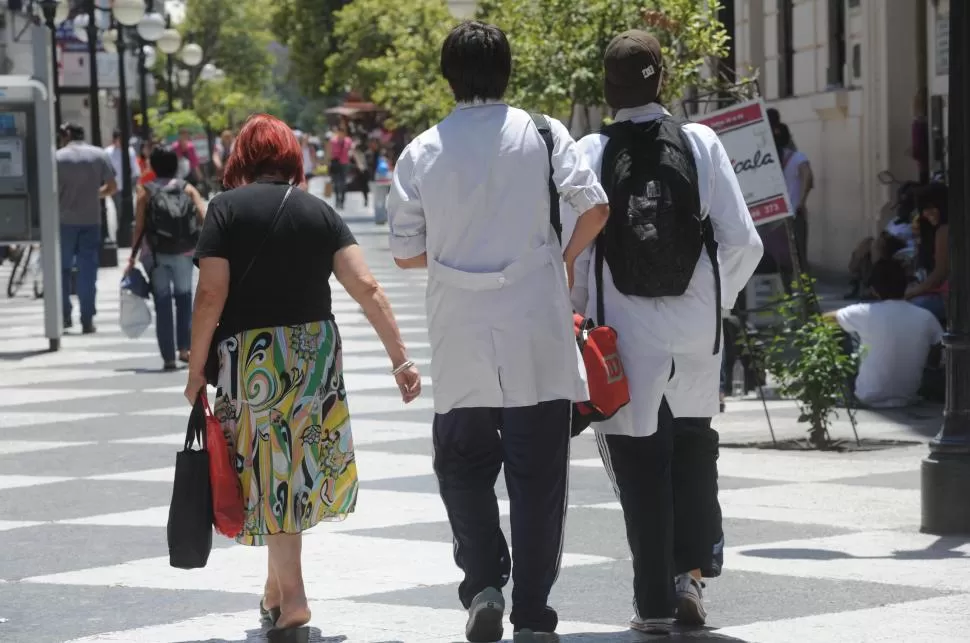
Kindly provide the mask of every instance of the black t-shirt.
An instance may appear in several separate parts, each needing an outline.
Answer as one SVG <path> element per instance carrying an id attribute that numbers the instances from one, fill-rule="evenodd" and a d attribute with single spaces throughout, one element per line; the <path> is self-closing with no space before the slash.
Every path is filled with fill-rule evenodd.
<path id="1" fill-rule="evenodd" d="M 210 202 L 196 250 L 195 261 L 209 257 L 225 258 L 230 262 L 230 289 L 218 332 L 219 339 L 247 329 L 284 326 L 332 319 L 332 300 L 329 282 L 333 269 L 334 253 L 357 242 L 341 217 L 327 203 L 295 187 L 271 232 L 270 227 L 288 188 L 284 182 L 257 182 L 219 194 Z M 240 285 L 250 261 L 255 262 Z"/>

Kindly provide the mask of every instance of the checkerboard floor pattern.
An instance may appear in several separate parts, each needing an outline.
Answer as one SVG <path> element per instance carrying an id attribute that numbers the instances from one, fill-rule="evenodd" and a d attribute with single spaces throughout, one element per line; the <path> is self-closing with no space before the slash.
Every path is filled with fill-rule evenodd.
<path id="1" fill-rule="evenodd" d="M 185 373 L 163 373 L 151 331 L 139 340 L 126 340 L 117 328 L 119 270 L 103 270 L 99 282 L 98 335 L 66 335 L 59 353 L 43 353 L 42 304 L 26 297 L 0 301 L 0 593 L 0 642 L 21 643 L 104 641 L 153 643 L 263 641 L 256 614 L 265 568 L 265 552 L 218 537 L 207 569 L 187 572 L 168 567 L 165 530 L 175 453 L 182 439 L 188 410 L 181 395 Z M 719 463 L 727 542 L 725 575 L 708 584 L 709 629 L 679 633 L 688 639 L 766 643 L 852 641 L 964 641 L 970 626 L 970 543 L 919 534 L 918 465 L 922 447 L 851 455 L 803 454 L 724 449 Z M 460 641 L 464 620 L 455 595 L 459 573 L 452 563 L 451 536 L 431 468 L 431 381 L 425 380 L 427 395 L 407 408 L 400 402 L 381 346 L 357 306 L 337 287 L 334 307 L 345 341 L 345 365 L 362 488 L 357 512 L 343 523 L 320 525 L 305 536 L 306 573 L 314 617 L 314 641 L 355 643 Z M 589 435 L 573 443 L 570 507 L 563 569 L 551 601 L 560 611 L 562 640 L 571 643 L 645 641 L 623 627 L 631 613 L 630 567 L 621 514 Z M 394 269 L 387 249 L 386 228 L 348 217 L 393 305 L 412 356 L 426 372 L 430 356 L 423 300 L 424 275 Z M 503 520 L 508 520 L 507 495 L 500 489 Z"/>

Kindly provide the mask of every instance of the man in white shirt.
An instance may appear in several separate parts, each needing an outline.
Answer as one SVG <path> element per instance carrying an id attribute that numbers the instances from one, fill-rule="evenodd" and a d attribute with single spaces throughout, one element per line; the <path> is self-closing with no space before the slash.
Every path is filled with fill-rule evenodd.
<path id="1" fill-rule="evenodd" d="M 606 100 L 616 111 L 614 126 L 579 141 L 580 152 L 602 179 L 611 201 L 611 215 L 600 244 L 577 259 L 573 301 L 575 309 L 617 330 L 619 352 L 630 387 L 632 401 L 609 420 L 594 424 L 600 452 L 623 509 L 633 556 L 635 608 L 631 628 L 650 633 L 670 632 L 674 615 L 684 623 L 703 624 L 706 615 L 701 598 L 702 572 L 711 568 L 714 549 L 721 538 L 717 486 L 718 435 L 711 427 L 711 419 L 719 410 L 721 308 L 730 309 L 760 261 L 763 250 L 727 153 L 712 129 L 697 123 L 678 124 L 658 102 L 664 70 L 660 44 L 649 33 L 633 30 L 617 36 L 607 48 L 604 62 Z M 655 273 L 647 271 L 630 277 L 630 263 L 655 261 L 680 243 L 694 251 L 669 256 Z M 649 164 L 656 158 L 668 158 L 673 165 L 655 173 Z M 597 282 L 602 282 L 604 315 L 597 314 Z M 643 177 L 642 192 L 633 192 L 628 177 Z M 601 280 L 596 278 L 596 254 L 603 252 Z M 574 216 L 565 202 L 563 219 L 566 229 Z M 666 290 L 662 295 L 634 295 L 630 291 Z M 674 276 L 660 279 L 652 275 L 666 273 Z"/>
<path id="2" fill-rule="evenodd" d="M 494 485 L 503 464 L 511 503 L 514 582 L 512 618 L 516 643 L 554 641 L 558 615 L 546 603 L 560 566 L 567 491 L 571 404 L 589 398 L 574 334 L 568 284 L 577 256 L 594 240 L 608 219 L 607 198 L 594 173 L 582 159 L 564 125 L 548 118 L 553 139 L 551 178 L 559 194 L 580 216 L 565 250 L 560 245 L 550 220 L 550 161 L 546 145 L 530 114 L 501 102 L 511 73 L 511 51 L 506 37 L 497 27 L 469 21 L 452 30 L 442 49 L 441 67 L 459 105 L 447 118 L 409 143 L 396 165 L 388 205 L 391 253 L 401 268 L 428 268 L 427 302 L 435 409 L 434 466 L 455 539 L 455 561 L 466 574 L 458 593 L 469 614 L 465 635 L 470 642 L 501 640 L 504 605 L 501 589 L 508 582 L 512 558 L 500 525 Z"/>
<path id="3" fill-rule="evenodd" d="M 852 305 L 826 315 L 847 332 L 857 335 L 864 351 L 855 383 L 855 396 L 862 404 L 876 408 L 904 407 L 917 401 L 924 371 L 931 348 L 942 341 L 943 330 L 939 322 L 932 313 L 905 300 L 907 280 L 904 267 L 893 259 L 882 259 L 873 266 L 869 284 L 872 291 L 879 301 Z"/>
<path id="4" fill-rule="evenodd" d="M 118 230 L 122 230 L 124 225 L 130 228 L 133 224 L 133 220 L 124 220 L 125 211 L 122 206 L 123 190 L 122 182 L 124 177 L 122 170 L 122 151 L 125 147 L 121 141 L 121 130 L 114 129 L 112 143 L 104 149 L 108 154 L 118 182 L 118 189 L 112 197 L 115 207 Z M 130 168 L 130 195 L 134 195 L 135 191 L 134 186 L 138 185 L 138 180 L 140 176 L 140 171 L 137 159 L 137 154 L 133 146 L 127 145 Z M 134 214 L 134 200 L 132 202 L 131 216 Z"/>

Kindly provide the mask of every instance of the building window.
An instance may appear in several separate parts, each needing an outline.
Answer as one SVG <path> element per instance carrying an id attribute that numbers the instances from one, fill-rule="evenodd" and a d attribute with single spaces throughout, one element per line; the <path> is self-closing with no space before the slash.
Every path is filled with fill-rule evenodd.
<path id="1" fill-rule="evenodd" d="M 846 11 L 844 0 L 829 0 L 828 12 L 829 44 L 829 54 L 827 80 L 828 89 L 842 88 L 846 86 L 845 72 L 846 58 Z"/>
<path id="2" fill-rule="evenodd" d="M 778 42 L 779 98 L 794 96 L 794 71 L 793 24 L 793 0 L 779 0 L 778 30 Z"/>

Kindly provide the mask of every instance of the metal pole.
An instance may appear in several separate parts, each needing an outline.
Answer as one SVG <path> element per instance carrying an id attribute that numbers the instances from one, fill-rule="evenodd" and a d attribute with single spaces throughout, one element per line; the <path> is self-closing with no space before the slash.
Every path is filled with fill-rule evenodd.
<path id="1" fill-rule="evenodd" d="M 970 36 L 970 9 L 965 2 L 954 2 L 950 4 L 949 140 L 949 272 L 948 331 L 944 338 L 946 353 L 946 399 L 942 429 L 930 445 L 930 454 L 922 463 L 922 531 L 938 535 L 970 535 L 970 502 L 966 499 L 970 488 L 970 242 L 966 210 L 970 202 L 970 131 L 966 125 L 970 115 L 970 49 L 964 40 Z"/>
<path id="2" fill-rule="evenodd" d="M 167 79 L 168 83 L 167 102 L 168 112 L 170 113 L 174 111 L 174 54 L 166 54 Z"/>
<path id="3" fill-rule="evenodd" d="M 51 351 L 58 351 L 63 330 L 62 283 L 60 241 L 60 225 L 57 168 L 55 153 L 55 130 L 53 124 L 53 90 L 48 101 L 35 101 L 34 108 L 36 129 L 35 136 L 37 166 L 39 170 L 38 179 L 37 207 L 40 215 L 41 241 L 41 260 L 43 275 L 44 329 Z M 32 33 L 32 39 L 35 78 L 53 89 L 57 73 L 56 61 L 51 55 L 54 48 L 48 47 L 46 37 L 56 40 L 55 32 L 44 26 L 34 25 Z"/>
<path id="4" fill-rule="evenodd" d="M 120 114 L 119 123 L 119 128 L 121 135 L 121 165 L 122 169 L 121 186 L 121 211 L 117 213 L 118 219 L 117 239 L 119 247 L 131 247 L 134 217 L 132 185 L 132 171 L 129 152 L 131 135 L 130 120 L 125 63 L 125 27 L 119 24 L 116 27 L 118 35 L 117 41 Z"/>
<path id="5" fill-rule="evenodd" d="M 89 96 L 91 115 L 91 140 L 92 144 L 99 147 L 103 146 L 101 131 L 99 94 L 100 93 L 97 62 L 98 44 L 98 29 L 96 21 L 96 11 L 95 0 L 88 0 L 87 10 L 88 16 L 88 51 L 90 59 L 89 70 L 90 75 Z"/>
<path id="6" fill-rule="evenodd" d="M 149 121 L 147 79 L 148 71 L 146 68 L 146 59 L 144 49 L 144 43 L 139 39 L 138 61 L 140 98 L 142 117 L 142 128 L 141 136 L 143 141 L 150 141 L 151 126 Z"/>
<path id="7" fill-rule="evenodd" d="M 56 38 L 57 28 L 54 21 L 55 13 L 54 7 L 48 8 L 44 6 L 44 13 L 46 25 L 51 34 L 50 52 L 52 64 L 52 70 L 50 78 L 51 95 L 54 108 L 54 123 L 55 131 L 58 130 L 62 123 L 61 102 L 60 98 L 59 75 L 57 37 Z"/>

